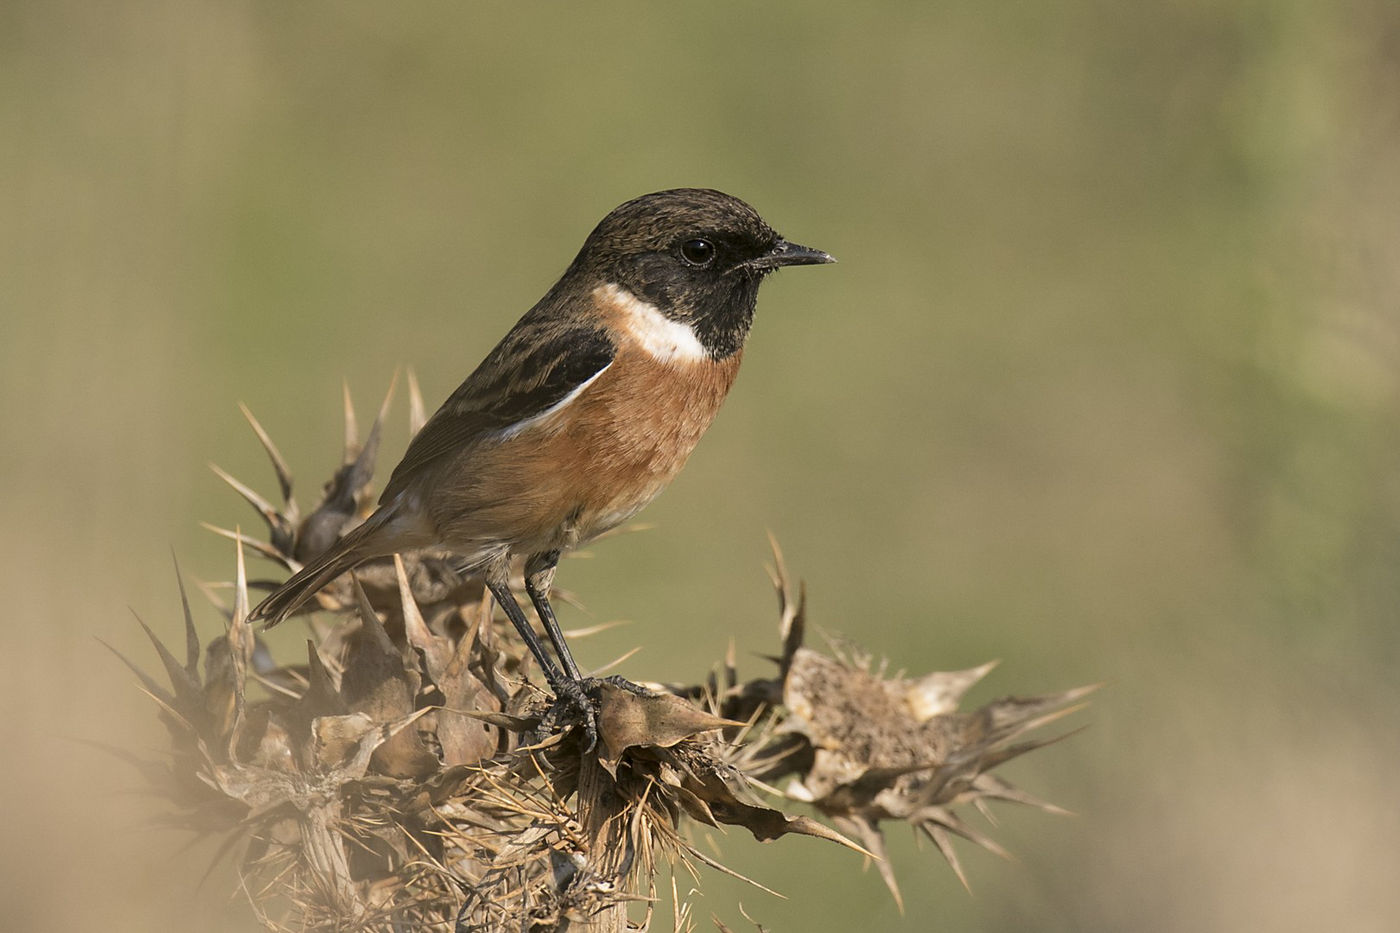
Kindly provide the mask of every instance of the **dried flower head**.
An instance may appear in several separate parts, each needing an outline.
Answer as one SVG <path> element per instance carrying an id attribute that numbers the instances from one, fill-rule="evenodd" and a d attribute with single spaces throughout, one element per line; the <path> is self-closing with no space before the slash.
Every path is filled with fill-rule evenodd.
<path id="1" fill-rule="evenodd" d="M 174 805 L 176 822 L 202 832 L 227 834 L 252 909 L 269 930 L 361 931 L 621 930 L 628 924 L 649 928 L 660 863 L 725 867 L 689 843 L 685 822 L 740 825 L 762 841 L 796 833 L 827 838 L 874 858 L 897 901 L 900 895 L 884 851 L 882 826 L 897 819 L 928 835 L 965 881 L 949 835 L 1003 851 L 957 814 L 965 805 L 1005 799 L 1051 810 L 990 773 L 999 763 L 1052 741 L 1021 736 L 1071 711 L 1088 688 L 1035 698 L 998 700 L 968 714 L 957 711 L 962 695 L 993 666 L 916 678 L 886 677 L 849 646 L 824 654 L 804 646 L 804 611 L 774 546 L 781 646 L 773 676 L 740 681 L 732 654 L 700 684 L 670 686 L 649 697 L 606 687 L 600 695 L 599 748 L 586 753 L 576 735 L 544 730 L 547 697 L 530 681 L 529 654 L 508 625 L 499 625 L 482 585 L 456 572 L 449 555 L 399 557 L 363 568 L 318 598 L 332 621 L 309 614 L 305 659 L 275 660 L 247 620 L 250 585 L 243 560 L 248 548 L 292 571 L 363 517 L 384 409 L 361 446 L 347 394 L 345 456 L 317 506 L 301 518 L 287 465 L 263 428 L 244 410 L 276 473 L 282 503 L 273 504 L 231 476 L 216 470 L 264 518 L 267 541 L 216 528 L 237 542 L 232 605 L 224 606 L 227 628 L 203 647 L 181 582 L 186 635 L 183 660 L 152 635 L 169 687 L 135 669 L 172 736 L 170 761 L 144 770 Z M 788 814 L 764 801 L 774 798 L 809 805 L 830 822 Z M 677 901 L 672 928 L 692 929 L 689 908 Z M 410 375 L 413 427 L 422 423 L 422 404 Z"/>

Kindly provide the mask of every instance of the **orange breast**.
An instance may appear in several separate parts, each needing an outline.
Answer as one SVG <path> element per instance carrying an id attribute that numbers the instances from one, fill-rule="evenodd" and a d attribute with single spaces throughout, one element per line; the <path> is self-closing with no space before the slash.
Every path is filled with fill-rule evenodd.
<path id="1" fill-rule="evenodd" d="M 488 555 L 506 549 L 519 555 L 568 548 L 624 522 L 656 496 L 676 475 L 715 416 L 738 372 L 739 353 L 725 360 L 659 360 L 621 334 L 618 352 L 611 366 L 569 404 L 502 443 L 479 446 L 454 468 L 450 494 L 436 497 L 442 506 L 432 516 L 445 545 L 460 553 Z"/>

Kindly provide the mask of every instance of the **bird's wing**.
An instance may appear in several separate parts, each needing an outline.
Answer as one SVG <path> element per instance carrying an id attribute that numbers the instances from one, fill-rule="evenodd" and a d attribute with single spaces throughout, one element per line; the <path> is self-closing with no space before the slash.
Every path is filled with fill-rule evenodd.
<path id="1" fill-rule="evenodd" d="M 568 399 L 611 364 L 617 349 L 604 331 L 582 323 L 541 322 L 522 320 L 499 344 L 417 433 L 381 495 L 380 504 L 388 503 L 428 466 L 449 454 L 490 436 L 503 436 Z"/>

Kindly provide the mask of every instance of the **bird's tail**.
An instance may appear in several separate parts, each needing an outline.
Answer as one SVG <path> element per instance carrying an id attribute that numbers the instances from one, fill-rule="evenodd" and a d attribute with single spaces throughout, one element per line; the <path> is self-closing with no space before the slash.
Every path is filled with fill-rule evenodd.
<path id="1" fill-rule="evenodd" d="M 254 608 L 249 617 L 250 621 L 265 619 L 267 629 L 280 623 L 327 584 L 367 560 L 388 555 L 399 550 L 395 536 L 391 533 L 385 533 L 394 516 L 391 509 L 381 509 L 372 515 L 362 524 L 345 535 L 323 553 L 312 560 Z"/>

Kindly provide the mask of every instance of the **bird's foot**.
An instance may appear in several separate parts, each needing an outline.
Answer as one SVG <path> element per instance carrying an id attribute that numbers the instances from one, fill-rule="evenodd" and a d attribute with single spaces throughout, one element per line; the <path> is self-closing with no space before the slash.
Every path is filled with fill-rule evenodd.
<path id="1" fill-rule="evenodd" d="M 618 675 L 613 675 L 602 679 L 590 679 L 597 683 L 605 683 L 640 697 L 649 697 L 657 695 L 651 691 Z"/>
<path id="2" fill-rule="evenodd" d="M 578 724 L 584 729 L 587 750 L 591 750 L 596 744 L 598 711 L 589 692 L 589 679 L 577 680 L 565 677 L 554 685 L 556 698 L 541 720 L 540 729 L 545 734 L 550 734 L 559 729 L 565 729 Z"/>
<path id="3" fill-rule="evenodd" d="M 575 726 L 582 728 L 584 742 L 583 751 L 592 752 L 597 744 L 599 724 L 598 719 L 602 688 L 605 684 L 639 696 L 652 696 L 650 691 L 617 675 L 604 678 L 563 679 L 555 687 L 556 699 L 541 721 L 541 729 L 546 733 Z"/>

